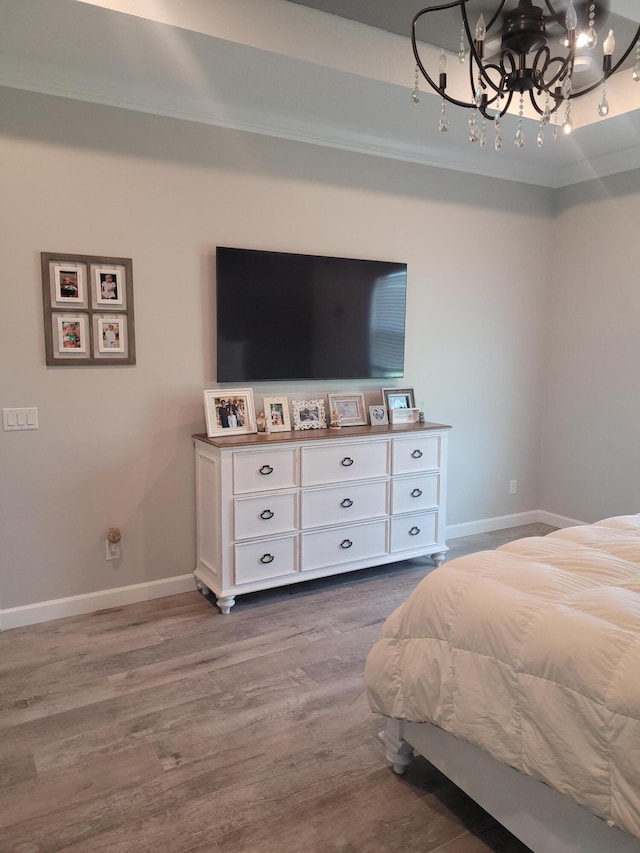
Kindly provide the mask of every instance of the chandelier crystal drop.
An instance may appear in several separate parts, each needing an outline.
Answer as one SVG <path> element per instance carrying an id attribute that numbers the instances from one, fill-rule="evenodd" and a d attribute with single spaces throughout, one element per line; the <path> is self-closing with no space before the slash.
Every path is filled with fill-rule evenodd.
<path id="1" fill-rule="evenodd" d="M 640 81 L 640 25 L 636 30 L 630 43 L 617 50 L 614 32 L 609 28 L 602 30 L 608 16 L 609 0 L 487 0 L 476 21 L 469 21 L 470 0 L 453 0 L 439 5 L 432 5 L 418 12 L 412 21 L 411 41 L 416 64 L 416 76 L 411 98 L 414 103 L 420 102 L 419 79 L 420 74 L 442 99 L 439 131 L 446 131 L 450 125 L 445 113 L 445 102 L 469 110 L 469 141 L 486 145 L 487 119 L 495 124 L 495 149 L 499 151 L 503 146 L 501 119 L 510 110 L 514 96 L 518 103 L 518 124 L 513 143 L 519 148 L 524 145 L 524 108 L 527 100 L 539 118 L 537 146 L 543 147 L 545 126 L 552 123 L 554 140 L 558 134 L 558 113 L 563 112 L 562 126 L 563 136 L 572 132 L 571 101 L 598 89 L 602 92 L 596 111 L 603 118 L 611 114 L 606 85 L 609 77 L 620 69 L 635 48 L 635 62 L 632 73 L 633 80 Z M 460 27 L 459 63 L 468 63 L 468 88 L 466 97 L 457 90 L 455 96 L 448 89 L 446 52 L 442 49 L 436 72 L 428 68 L 421 57 L 422 43 L 429 43 L 427 27 L 431 14 L 457 15 Z M 602 69 L 599 78 L 582 84 L 574 69 L 577 49 L 595 52 L 597 44 L 602 44 Z M 417 36 L 417 24 L 426 18 L 424 39 Z"/>

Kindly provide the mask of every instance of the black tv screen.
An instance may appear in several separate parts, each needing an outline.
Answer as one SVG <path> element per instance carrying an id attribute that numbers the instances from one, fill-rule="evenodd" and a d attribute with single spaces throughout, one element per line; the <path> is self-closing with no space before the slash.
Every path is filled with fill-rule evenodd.
<path id="1" fill-rule="evenodd" d="M 404 353 L 407 264 L 394 262 L 352 259 L 218 247 L 216 259 L 217 291 L 217 378 L 219 382 L 251 382 L 272 380 L 397 378 L 404 376 Z"/>

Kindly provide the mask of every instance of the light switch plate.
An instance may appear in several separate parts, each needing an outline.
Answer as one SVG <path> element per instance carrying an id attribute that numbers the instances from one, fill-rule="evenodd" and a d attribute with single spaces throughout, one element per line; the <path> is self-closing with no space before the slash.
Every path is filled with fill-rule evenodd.
<path id="1" fill-rule="evenodd" d="M 38 411 L 37 407 L 29 407 L 25 408 L 2 408 L 2 422 L 4 431 L 31 430 L 38 429 Z"/>

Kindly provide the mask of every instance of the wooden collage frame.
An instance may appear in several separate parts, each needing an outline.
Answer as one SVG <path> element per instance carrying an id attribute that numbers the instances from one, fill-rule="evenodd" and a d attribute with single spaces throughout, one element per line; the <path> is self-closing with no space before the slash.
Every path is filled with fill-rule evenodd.
<path id="1" fill-rule="evenodd" d="M 41 252 L 41 261 L 46 365 L 53 366 L 131 365 L 136 363 L 133 295 L 132 259 L 126 258 Z"/>

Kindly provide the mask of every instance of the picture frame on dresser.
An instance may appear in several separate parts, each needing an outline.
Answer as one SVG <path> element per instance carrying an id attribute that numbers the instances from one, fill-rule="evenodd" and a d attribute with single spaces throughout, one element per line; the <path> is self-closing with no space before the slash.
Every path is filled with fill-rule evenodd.
<path id="1" fill-rule="evenodd" d="M 389 414 L 396 409 L 408 409 L 415 408 L 415 396 L 413 388 L 382 388 L 381 390 L 384 404 Z"/>
<path id="2" fill-rule="evenodd" d="M 293 426 L 294 430 L 321 429 L 326 428 L 326 412 L 324 399 L 312 399 L 310 400 L 296 400 L 292 401 Z"/>
<path id="3" fill-rule="evenodd" d="M 369 406 L 369 412 L 370 422 L 372 426 L 384 426 L 389 424 L 388 414 L 386 406 L 382 405 Z"/>
<path id="4" fill-rule="evenodd" d="M 328 394 L 329 410 L 333 421 L 334 411 L 339 419 L 340 425 L 344 427 L 367 424 L 364 394 L 360 393 L 354 393 L 350 394 Z"/>
<path id="5" fill-rule="evenodd" d="M 207 432 L 208 437 L 256 433 L 257 431 L 253 392 L 252 388 L 239 388 L 235 389 L 213 389 L 204 391 L 204 403 Z"/>
<path id="6" fill-rule="evenodd" d="M 284 396 L 278 397 L 263 397 L 263 406 L 264 412 L 267 422 L 267 431 L 274 432 L 291 431 L 291 425 L 288 398 Z"/>

